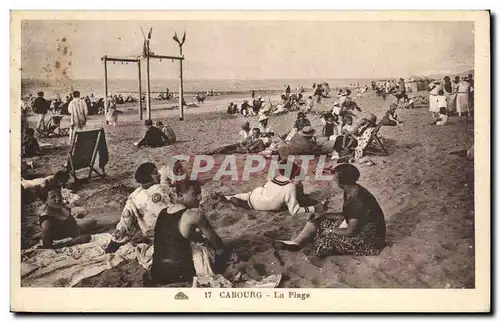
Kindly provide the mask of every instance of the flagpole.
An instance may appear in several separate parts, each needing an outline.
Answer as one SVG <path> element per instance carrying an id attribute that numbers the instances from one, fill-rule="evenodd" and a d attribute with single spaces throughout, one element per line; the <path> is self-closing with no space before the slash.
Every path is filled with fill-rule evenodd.
<path id="1" fill-rule="evenodd" d="M 147 87 L 147 116 L 150 121 L 151 119 L 151 101 L 150 82 L 150 57 L 149 46 L 149 42 L 148 40 L 147 47 L 146 63 Z"/>
<path id="2" fill-rule="evenodd" d="M 180 60 L 180 99 L 179 97 L 180 103 L 180 113 L 179 120 L 181 120 L 181 122 L 184 118 L 184 110 L 183 87 L 183 62 L 184 61 Z M 181 58 L 183 54 L 182 51 L 182 45 L 180 45 L 180 54 Z"/>

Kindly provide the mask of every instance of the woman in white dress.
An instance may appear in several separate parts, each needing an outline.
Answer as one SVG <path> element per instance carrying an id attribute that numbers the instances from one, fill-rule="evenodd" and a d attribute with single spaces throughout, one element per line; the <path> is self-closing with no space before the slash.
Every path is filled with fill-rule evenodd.
<path id="1" fill-rule="evenodd" d="M 429 86 L 429 111 L 432 112 L 434 116 L 437 116 L 439 112 L 439 105 L 438 94 L 441 89 L 442 91 L 442 86 L 440 83 L 436 82 L 432 82 Z"/>
<path id="2" fill-rule="evenodd" d="M 471 87 L 469 82 L 464 77 L 458 84 L 457 98 L 456 103 L 456 110 L 460 117 L 464 113 L 468 113 L 469 109 L 469 99 L 470 91 Z"/>

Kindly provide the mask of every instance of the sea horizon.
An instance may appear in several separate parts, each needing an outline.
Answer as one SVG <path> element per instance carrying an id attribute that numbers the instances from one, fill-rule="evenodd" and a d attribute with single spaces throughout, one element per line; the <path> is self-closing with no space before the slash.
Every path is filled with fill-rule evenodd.
<path id="1" fill-rule="evenodd" d="M 216 78 L 202 79 L 184 79 L 184 92 L 188 95 L 213 91 L 223 95 L 248 93 L 253 91 L 257 94 L 283 91 L 286 85 L 290 85 L 292 91 L 299 87 L 311 90 L 314 83 L 328 83 L 332 90 L 342 87 L 369 86 L 372 80 L 376 81 L 399 78 L 379 78 L 331 78 L 327 79 L 321 78 L 314 79 L 308 78 L 290 78 L 246 79 L 220 79 Z M 104 78 L 90 78 L 78 79 L 66 78 L 62 79 L 23 77 L 21 81 L 21 93 L 23 97 L 30 94 L 34 94 L 39 91 L 44 91 L 47 97 L 58 95 L 64 95 L 78 89 L 84 95 L 94 94 L 102 97 L 104 90 Z M 138 91 L 138 79 L 116 78 L 108 78 L 108 93 L 116 94 L 137 95 Z M 173 78 L 155 78 L 150 81 L 152 93 L 166 92 L 167 88 L 170 92 L 179 92 L 179 79 Z M 413 76 L 409 78 L 437 78 L 446 75 L 452 76 L 473 73 L 473 68 L 459 73 L 439 74 L 424 76 Z M 142 92 L 146 92 L 146 80 L 143 76 L 141 81 Z"/>

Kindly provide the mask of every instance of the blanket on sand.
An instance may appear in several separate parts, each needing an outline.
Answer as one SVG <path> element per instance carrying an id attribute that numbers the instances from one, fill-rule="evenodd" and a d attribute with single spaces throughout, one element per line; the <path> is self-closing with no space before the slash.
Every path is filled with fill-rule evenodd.
<path id="1" fill-rule="evenodd" d="M 89 243 L 57 249 L 41 249 L 38 244 L 21 252 L 21 286 L 26 287 L 72 287 L 82 280 L 97 275 L 102 272 L 117 266 L 125 260 L 135 260 L 146 269 L 150 268 L 154 251 L 154 247 L 144 243 L 135 245 L 128 243 L 120 247 L 116 253 L 106 254 L 104 250 L 111 239 L 111 235 L 107 233 L 93 235 Z M 233 287 L 233 283 L 224 278 L 224 276 L 213 273 L 211 265 L 214 259 L 214 254 L 212 250 L 200 244 L 192 244 L 193 261 L 197 275 L 193 280 L 192 287 L 227 287 Z M 237 282 L 238 287 L 277 287 L 281 279 L 281 275 L 271 275 L 261 281 L 249 280 Z M 67 241 L 61 239 L 58 243 Z"/>

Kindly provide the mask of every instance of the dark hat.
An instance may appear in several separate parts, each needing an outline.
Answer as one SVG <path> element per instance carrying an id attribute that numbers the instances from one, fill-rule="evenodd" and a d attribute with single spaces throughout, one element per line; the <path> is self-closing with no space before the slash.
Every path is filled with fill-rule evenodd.
<path id="1" fill-rule="evenodd" d="M 153 124 L 152 120 L 148 119 L 146 121 L 145 119 L 144 125 L 149 126 L 153 125 Z"/>
<path id="2" fill-rule="evenodd" d="M 305 117 L 305 113 L 303 112 L 299 112 L 297 116 L 298 117 Z"/>

